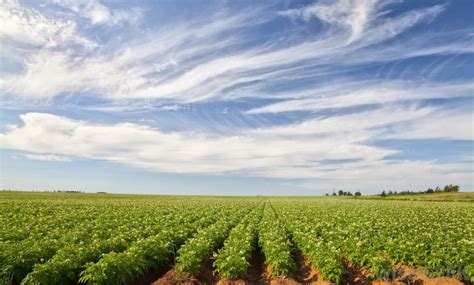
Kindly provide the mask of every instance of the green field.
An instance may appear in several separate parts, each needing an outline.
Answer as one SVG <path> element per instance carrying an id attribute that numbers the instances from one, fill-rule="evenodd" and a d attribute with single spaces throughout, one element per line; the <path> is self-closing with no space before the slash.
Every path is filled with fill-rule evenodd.
<path id="1" fill-rule="evenodd" d="M 401 195 L 397 195 L 386 197 L 384 197 L 390 199 L 407 200 L 415 200 L 438 201 L 474 201 L 474 192 L 457 192 L 455 193 L 437 193 L 423 194 Z"/>
<path id="2" fill-rule="evenodd" d="M 310 266 L 317 278 L 335 283 L 352 284 L 354 276 L 371 280 L 400 280 L 404 275 L 400 268 L 417 270 L 430 275 L 430 279 L 447 275 L 449 282 L 474 282 L 474 202 L 443 202 L 327 197 L 221 197 L 131 195 L 61 193 L 0 192 L 0 284 L 136 284 L 152 273 L 174 271 L 174 280 L 191 280 L 221 282 L 231 279 L 254 280 L 255 274 L 270 279 L 302 282 L 302 266 Z M 212 277 L 204 276 L 204 268 Z"/>

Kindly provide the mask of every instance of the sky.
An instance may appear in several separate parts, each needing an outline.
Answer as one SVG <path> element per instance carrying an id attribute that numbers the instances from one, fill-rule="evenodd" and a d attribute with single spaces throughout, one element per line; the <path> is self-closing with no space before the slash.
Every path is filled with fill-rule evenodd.
<path id="1" fill-rule="evenodd" d="M 142 0 L 42 0 L 28 1 L 0 0 L 0 187 L 4 189 L 100 191 L 122 193 L 242 195 L 322 195 L 340 189 L 371 194 L 384 190 L 415 191 L 448 184 L 459 184 L 462 191 L 474 191 L 474 16 L 474 0 L 403 1 L 399 0 L 240 1 Z"/>

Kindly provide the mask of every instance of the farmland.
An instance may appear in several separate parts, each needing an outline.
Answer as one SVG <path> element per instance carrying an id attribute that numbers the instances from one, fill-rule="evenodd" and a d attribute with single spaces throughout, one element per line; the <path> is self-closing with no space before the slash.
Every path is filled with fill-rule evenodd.
<path id="1" fill-rule="evenodd" d="M 176 282 L 229 284 L 247 281 L 257 283 L 264 282 L 334 284 L 407 283 L 419 279 L 427 282 L 440 280 L 449 284 L 474 282 L 474 202 L 407 201 L 327 197 L 223 197 L 171 196 L 10 192 L 0 192 L 0 284 L 142 284 L 154 282 L 165 284 Z"/>

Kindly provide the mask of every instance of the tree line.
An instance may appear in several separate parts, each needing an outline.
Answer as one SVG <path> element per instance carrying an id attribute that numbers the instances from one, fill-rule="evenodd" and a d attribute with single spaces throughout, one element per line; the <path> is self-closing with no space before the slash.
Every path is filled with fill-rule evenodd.
<path id="1" fill-rule="evenodd" d="M 398 195 L 409 195 L 422 194 L 439 193 L 446 192 L 444 193 L 451 192 L 459 192 L 460 190 L 460 186 L 451 184 L 445 186 L 441 189 L 438 185 L 435 189 L 431 188 L 426 189 L 428 190 L 422 191 L 399 191 L 401 192 L 393 191 L 385 191 L 385 190 L 379 195 L 383 197 Z"/>
<path id="2" fill-rule="evenodd" d="M 350 191 L 346 191 L 340 190 L 336 193 L 337 192 L 333 191 L 332 196 L 360 196 L 362 195 L 360 191 L 356 191 L 353 195 Z M 326 192 L 326 196 L 329 196 L 328 192 L 327 194 Z"/>

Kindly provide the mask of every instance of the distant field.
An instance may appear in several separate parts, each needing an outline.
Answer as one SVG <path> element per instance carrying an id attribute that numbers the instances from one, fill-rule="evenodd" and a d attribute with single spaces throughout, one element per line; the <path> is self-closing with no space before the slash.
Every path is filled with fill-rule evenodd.
<path id="1" fill-rule="evenodd" d="M 68 193 L 0 192 L 0 284 L 165 284 L 186 283 L 257 284 L 275 282 L 281 284 L 311 283 L 318 284 L 361 284 L 398 282 L 420 284 L 427 281 L 439 284 L 462 284 L 474 279 L 474 203 L 392 200 L 406 197 L 398 196 L 381 199 L 371 199 L 343 197 L 220 197 L 94 194 Z M 426 194 L 431 200 L 471 200 L 473 193 Z M 424 199 L 426 195 L 415 195 L 406 199 Z"/>
<path id="2" fill-rule="evenodd" d="M 474 201 L 474 192 L 458 192 L 456 193 L 435 193 L 425 194 L 403 195 L 397 195 L 386 197 L 388 199 L 396 199 L 417 200 L 421 200 L 444 201 Z"/>

